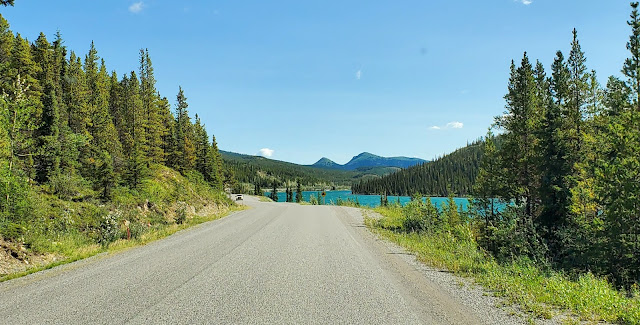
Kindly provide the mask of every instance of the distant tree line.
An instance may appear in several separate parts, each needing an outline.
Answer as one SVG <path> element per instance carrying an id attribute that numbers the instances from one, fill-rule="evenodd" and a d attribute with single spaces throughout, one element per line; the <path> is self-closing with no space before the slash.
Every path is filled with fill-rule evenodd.
<path id="1" fill-rule="evenodd" d="M 28 213 L 30 188 L 47 184 L 56 195 L 78 183 L 87 184 L 105 201 L 109 200 L 113 186 L 138 187 L 152 164 L 162 164 L 183 172 L 198 171 L 211 186 L 222 189 L 224 180 L 223 163 L 214 137 L 208 135 L 204 125 L 196 114 L 194 121 L 189 117 L 187 100 L 182 89 L 178 91 L 175 108 L 172 113 L 169 100 L 158 93 L 152 63 L 148 50 L 140 50 L 138 70 L 120 76 L 114 71 L 109 73 L 104 60 L 99 57 L 93 42 L 85 56 L 72 51 L 68 51 L 59 32 L 51 43 L 42 32 L 33 43 L 10 30 L 8 22 L 0 15 L 0 221 L 19 217 Z"/>

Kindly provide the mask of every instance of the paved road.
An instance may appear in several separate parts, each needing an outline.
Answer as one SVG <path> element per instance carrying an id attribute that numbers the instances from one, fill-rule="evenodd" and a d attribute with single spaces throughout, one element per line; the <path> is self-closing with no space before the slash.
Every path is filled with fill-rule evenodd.
<path id="1" fill-rule="evenodd" d="M 0 284 L 0 323 L 9 324 L 69 323 L 136 324 L 164 323 L 179 324 L 207 323 L 292 324 L 479 324 L 487 322 L 427 279 L 401 256 L 390 252 L 385 244 L 375 239 L 362 224 L 362 218 L 357 209 L 325 206 L 303 206 L 281 203 L 262 203 L 249 196 L 244 201 L 254 208 L 197 227 L 142 247 L 115 254 L 99 256 Z"/>

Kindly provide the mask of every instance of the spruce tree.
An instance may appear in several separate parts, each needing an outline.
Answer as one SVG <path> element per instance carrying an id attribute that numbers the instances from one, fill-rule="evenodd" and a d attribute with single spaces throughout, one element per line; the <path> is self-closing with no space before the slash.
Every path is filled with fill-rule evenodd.
<path id="1" fill-rule="evenodd" d="M 182 88 L 180 87 L 176 98 L 175 121 L 173 141 L 174 141 L 174 148 L 172 154 L 172 166 L 182 172 L 190 170 L 194 168 L 196 159 L 194 137 L 193 126 L 191 123 L 187 108 L 188 107 L 187 99 Z"/>
<path id="2" fill-rule="evenodd" d="M 297 181 L 296 192 L 296 202 L 298 203 L 302 202 L 303 199 L 302 194 L 302 189 L 300 180 Z"/>
<path id="3" fill-rule="evenodd" d="M 630 53 L 630 57 L 625 60 L 622 70 L 622 72 L 627 78 L 627 84 L 632 91 L 633 101 L 633 107 L 640 111 L 640 16 L 638 12 L 638 2 L 631 2 L 632 12 L 630 15 L 630 20 L 626 22 L 631 28 L 631 34 L 626 46 Z"/>
<path id="4" fill-rule="evenodd" d="M 60 127 L 58 97 L 55 91 L 55 80 L 54 59 L 52 51 L 52 46 L 47 40 L 44 34 L 41 33 L 32 48 L 34 60 L 40 67 L 38 78 L 39 83 L 44 85 L 43 92 L 41 99 L 42 105 L 42 117 L 36 132 L 36 138 L 37 153 L 35 156 L 36 180 L 41 183 L 46 182 L 51 174 L 56 173 L 60 165 L 60 152 L 61 148 L 59 140 L 59 125 Z"/>
<path id="5" fill-rule="evenodd" d="M 126 131 L 123 143 L 122 141 L 123 150 L 127 155 L 126 167 L 127 181 L 128 185 L 135 187 L 139 184 L 147 166 L 147 158 L 145 150 L 147 145 L 145 132 L 146 128 L 146 117 L 144 113 L 140 96 L 140 90 L 139 81 L 135 72 L 133 70 L 129 77 L 124 77 L 121 83 L 123 94 L 121 112 L 122 112 L 124 127 Z"/>
<path id="6" fill-rule="evenodd" d="M 197 113 L 195 116 L 194 133 L 195 162 L 195 169 L 201 173 L 205 178 L 205 180 L 210 181 L 210 173 L 212 166 L 210 151 L 210 146 L 208 140 L 208 135 L 205 128 L 200 119 Z"/>
<path id="7" fill-rule="evenodd" d="M 539 101 L 536 95 L 537 89 L 533 69 L 525 52 L 520 66 L 516 70 L 514 62 L 511 66 L 511 73 L 507 95 L 505 95 L 507 112 L 502 118 L 497 121 L 497 125 L 506 131 L 503 137 L 504 141 L 500 150 L 502 163 L 507 172 L 505 181 L 508 193 L 507 198 L 515 200 L 517 204 L 523 204 L 525 208 L 525 213 L 529 218 L 533 217 L 536 206 L 536 193 L 539 180 L 535 162 L 538 161 L 537 152 L 538 140 L 537 133 L 540 128 L 540 112 Z"/>
<path id="8" fill-rule="evenodd" d="M 569 205 L 569 191 L 564 179 L 569 176 L 570 170 L 566 161 L 566 144 L 564 140 L 564 123 L 563 112 L 569 101 L 569 83 L 570 73 L 562 52 L 558 51 L 552 65 L 552 74 L 549 83 L 549 90 L 552 97 L 544 102 L 546 108 L 539 133 L 540 141 L 540 161 L 539 166 L 541 177 L 540 189 L 541 205 L 541 213 L 538 224 L 538 231 L 546 240 L 548 245 L 558 244 L 557 233 L 558 228 L 564 224 Z"/>
<path id="9" fill-rule="evenodd" d="M 270 194 L 270 198 L 275 202 L 278 202 L 278 197 L 277 188 L 278 184 L 276 180 L 274 179 L 272 182 L 272 190 Z"/>
<path id="10" fill-rule="evenodd" d="M 223 167 L 223 161 L 218 148 L 217 143 L 215 136 L 212 136 L 211 149 L 210 147 L 209 153 L 211 156 L 209 160 L 211 161 L 211 169 L 209 172 L 210 183 L 217 189 L 222 190 L 223 188 L 222 183 L 223 177 L 222 173 L 224 168 Z"/>
<path id="11" fill-rule="evenodd" d="M 582 159 L 582 135 L 584 120 L 586 113 L 588 78 L 586 64 L 585 66 L 586 59 L 579 43 L 577 36 L 577 32 L 574 28 L 573 35 L 572 48 L 567 63 L 569 70 L 569 78 L 568 82 L 569 98 L 565 111 L 566 121 L 565 130 L 568 144 L 567 153 L 567 162 L 573 173 L 574 165 Z M 573 185 L 569 183 L 569 188 Z"/>
<path id="12" fill-rule="evenodd" d="M 163 143 L 162 138 L 166 132 L 165 126 L 162 120 L 162 104 L 155 88 L 156 81 L 152 64 L 149 54 L 148 49 L 141 49 L 139 54 L 140 92 L 141 99 L 144 113 L 145 113 L 147 122 L 145 132 L 147 139 L 147 154 L 150 161 L 156 163 L 162 163 L 165 159 L 165 154 L 163 148 Z"/>
<path id="13" fill-rule="evenodd" d="M 72 132 L 81 135 L 88 139 L 89 134 L 87 128 L 87 121 L 90 117 L 88 115 L 88 104 L 86 79 L 80 60 L 73 51 L 70 53 L 69 66 L 64 77 L 63 90 L 64 95 L 63 100 L 67 111 L 64 115 L 68 118 L 67 124 Z"/>

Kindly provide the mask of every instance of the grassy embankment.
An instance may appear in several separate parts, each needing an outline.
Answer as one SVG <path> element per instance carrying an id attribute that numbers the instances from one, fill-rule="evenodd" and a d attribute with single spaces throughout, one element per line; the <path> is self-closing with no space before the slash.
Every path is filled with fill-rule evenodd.
<path id="1" fill-rule="evenodd" d="M 416 255 L 418 259 L 430 266 L 449 270 L 459 275 L 473 278 L 475 282 L 494 292 L 496 296 L 504 297 L 507 303 L 519 307 L 533 317 L 550 318 L 558 314 L 567 314 L 573 316 L 564 321 L 570 323 L 580 321 L 595 323 L 603 321 L 624 324 L 640 324 L 640 295 L 637 288 L 633 292 L 627 293 L 616 290 L 605 280 L 588 273 L 574 278 L 554 270 L 544 270 L 524 261 L 515 261 L 508 263 L 498 263 L 476 243 L 474 232 L 469 225 L 458 225 L 455 231 L 423 232 L 408 232 L 403 229 L 404 213 L 402 208 L 392 207 L 374 209 L 384 217 L 380 219 L 366 218 L 365 223 L 378 234 L 398 244 Z"/>
<path id="2" fill-rule="evenodd" d="M 85 258 L 104 252 L 113 252 L 148 243 L 165 237 L 195 225 L 220 218 L 235 210 L 244 208 L 234 204 L 224 193 L 212 189 L 197 172 L 183 176 L 173 170 L 163 166 L 153 166 L 136 191 L 124 187 L 114 188 L 112 200 L 105 203 L 95 198 L 96 194 L 92 190 L 77 184 L 69 185 L 78 189 L 72 196 L 62 198 L 51 189 L 43 187 L 34 190 L 29 201 L 32 205 L 31 220 L 5 228 L 0 240 L 11 245 L 16 252 L 10 252 L 25 266 L 7 274 L 0 274 L 0 282 Z M 36 260 L 38 256 L 53 256 L 36 265 L 31 264 L 27 265 L 30 259 Z"/>

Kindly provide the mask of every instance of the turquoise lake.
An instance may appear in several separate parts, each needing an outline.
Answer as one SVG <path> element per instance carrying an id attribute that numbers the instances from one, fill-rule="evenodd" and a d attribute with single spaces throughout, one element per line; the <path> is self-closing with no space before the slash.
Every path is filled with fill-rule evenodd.
<path id="1" fill-rule="evenodd" d="M 326 191 L 326 196 L 324 199 L 324 204 L 328 205 L 335 204 L 338 199 L 347 200 L 357 200 L 361 205 L 371 207 L 376 207 L 380 205 L 380 195 L 355 195 L 348 191 Z M 404 206 L 410 201 L 410 196 L 388 196 L 389 204 L 394 203 L 400 200 L 400 204 Z M 447 198 L 441 197 L 431 197 L 431 201 L 435 206 L 439 207 L 444 204 L 446 204 Z M 303 191 L 303 200 L 309 203 L 311 196 L 317 197 L 319 192 L 315 191 Z M 466 210 L 469 200 L 466 198 L 454 198 L 456 204 Z M 278 202 L 286 202 L 286 192 L 278 192 Z M 271 192 L 266 192 L 264 196 L 269 196 Z M 295 191 L 294 193 L 294 200 L 295 198 Z"/>

